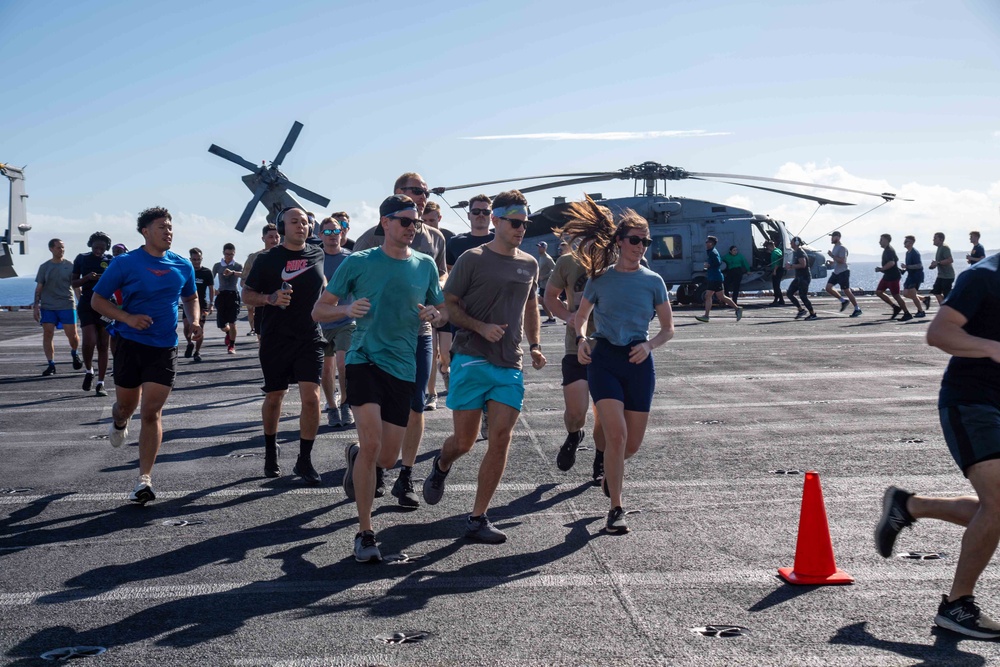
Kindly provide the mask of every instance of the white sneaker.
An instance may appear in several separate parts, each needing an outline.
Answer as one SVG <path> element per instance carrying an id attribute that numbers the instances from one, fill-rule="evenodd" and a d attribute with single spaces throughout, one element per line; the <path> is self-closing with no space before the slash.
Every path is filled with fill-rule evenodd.
<path id="1" fill-rule="evenodd" d="M 109 441 L 112 447 L 118 448 L 125 443 L 128 435 L 128 422 L 123 429 L 116 428 L 114 418 L 109 428 Z"/>
<path id="2" fill-rule="evenodd" d="M 139 481 L 134 488 L 128 498 L 129 501 L 143 505 L 150 501 L 155 500 L 155 494 L 152 485 L 150 475 L 141 475 Z"/>

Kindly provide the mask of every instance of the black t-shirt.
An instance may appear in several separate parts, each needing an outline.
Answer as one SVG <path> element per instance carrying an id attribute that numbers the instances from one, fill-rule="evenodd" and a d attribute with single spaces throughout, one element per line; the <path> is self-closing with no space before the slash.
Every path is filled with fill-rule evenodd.
<path id="1" fill-rule="evenodd" d="M 795 268 L 795 278 L 800 281 L 811 281 L 811 272 L 809 266 L 809 257 L 805 251 L 801 247 L 793 251 L 792 260 L 792 265 L 795 266 L 803 259 L 805 260 L 805 268 Z"/>
<path id="2" fill-rule="evenodd" d="M 107 253 L 99 257 L 90 252 L 78 255 L 75 259 L 73 265 L 73 274 L 83 277 L 92 272 L 96 273 L 100 277 L 104 272 L 114 257 Z M 96 281 L 86 283 L 82 286 L 80 304 L 84 307 L 89 307 L 94 288 L 98 282 Z"/>
<path id="3" fill-rule="evenodd" d="M 447 240 L 446 249 L 446 265 L 453 266 L 461 254 L 468 250 L 485 244 L 493 240 L 495 236 L 494 232 L 490 231 L 487 235 L 481 236 L 474 236 L 469 233 L 458 234 Z"/>
<path id="4" fill-rule="evenodd" d="M 212 271 L 206 267 L 202 267 L 194 270 L 195 278 L 195 282 L 200 308 L 203 310 L 207 308 L 207 300 L 206 296 L 208 287 L 214 284 L 214 277 Z"/>
<path id="5" fill-rule="evenodd" d="M 255 291 L 268 295 L 281 289 L 282 283 L 287 282 L 292 285 L 291 303 L 284 309 L 269 304 L 264 306 L 260 332 L 263 338 L 275 336 L 299 340 L 322 340 L 319 324 L 312 320 L 312 310 L 322 291 L 324 284 L 324 252 L 320 247 L 307 244 L 303 250 L 294 251 L 280 245 L 261 255 L 256 259 L 245 282 L 246 286 Z"/>
<path id="6" fill-rule="evenodd" d="M 890 244 L 883 251 L 881 265 L 883 266 L 889 262 L 895 262 L 894 266 L 883 273 L 883 278 L 888 281 L 900 281 L 902 274 L 898 267 L 899 263 L 898 256 Z"/>
<path id="7" fill-rule="evenodd" d="M 968 321 L 963 328 L 970 335 L 1000 342 L 1000 263 L 1000 254 L 994 254 L 959 274 L 954 287 L 944 304 L 960 312 Z M 970 358 L 953 356 L 950 361 L 943 378 L 938 407 L 948 407 L 958 404 L 989 404 L 1000 408 L 1000 365 L 989 358 Z"/>

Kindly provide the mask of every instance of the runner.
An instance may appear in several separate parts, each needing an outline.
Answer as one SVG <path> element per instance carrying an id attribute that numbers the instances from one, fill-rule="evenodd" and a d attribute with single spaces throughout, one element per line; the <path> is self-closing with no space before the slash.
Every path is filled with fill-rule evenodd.
<path id="1" fill-rule="evenodd" d="M 784 306 L 785 302 L 781 288 L 781 283 L 785 274 L 782 249 L 775 246 L 774 241 L 768 240 L 764 242 L 764 247 L 769 253 L 769 269 L 771 276 L 773 298 L 771 306 Z"/>
<path id="2" fill-rule="evenodd" d="M 449 336 L 449 346 L 450 344 L 450 325 L 446 323 L 440 328 L 434 328 L 432 332 L 432 352 L 425 398 L 425 411 L 437 410 L 437 397 L 436 384 L 439 364 L 437 362 L 440 356 L 440 337 L 446 332 Z M 425 203 L 422 217 L 424 226 L 429 226 L 442 232 L 446 239 L 446 262 L 447 260 L 447 245 L 448 239 L 443 229 L 439 228 L 442 216 L 440 206 L 435 202 L 429 201 Z M 442 380 L 447 388 L 447 378 L 443 377 Z"/>
<path id="3" fill-rule="evenodd" d="M 1000 255 L 995 254 L 964 271 L 928 329 L 927 343 L 952 355 L 941 384 L 938 405 L 943 434 L 951 455 L 976 492 L 976 496 L 937 498 L 913 494 L 892 485 L 884 493 L 882 514 L 875 530 L 876 551 L 885 558 L 890 557 L 899 531 L 920 519 L 936 519 L 965 527 L 955 574 L 949 593 L 943 596 L 934 622 L 939 626 L 961 634 L 982 639 L 1000 639 L 1000 625 L 981 612 L 974 596 L 975 586 L 995 552 L 1000 534 L 1000 307 Z"/>
<path id="4" fill-rule="evenodd" d="M 178 298 L 182 300 L 186 316 L 192 324 L 192 338 L 197 341 L 202 335 L 200 314 L 192 264 L 186 259 L 170 251 L 173 236 L 171 215 L 164 207 L 154 207 L 141 211 L 136 225 L 145 240 L 141 247 L 119 257 L 112 262 L 93 289 L 92 306 L 96 313 L 114 321 L 111 329 L 117 339 L 115 367 L 116 400 L 112 409 L 112 422 L 109 428 L 109 442 L 115 448 L 127 442 L 129 420 L 136 409 L 140 408 L 141 424 L 139 439 L 139 480 L 128 498 L 132 502 L 143 504 L 155 499 L 151 477 L 153 466 L 162 441 L 161 412 L 174 384 L 178 337 L 176 333 Z M 120 308 L 110 300 L 117 289 L 122 291 L 123 302 Z"/>
<path id="5" fill-rule="evenodd" d="M 739 250 L 738 246 L 732 245 L 729 249 L 727 254 L 722 258 L 725 267 L 724 274 L 724 289 L 734 303 L 738 304 L 742 280 L 745 274 L 750 271 L 750 267 L 746 259 Z"/>
<path id="6" fill-rule="evenodd" d="M 212 271 L 202 265 L 203 259 L 203 252 L 196 247 L 189 250 L 189 258 L 194 268 L 196 289 L 198 297 L 200 313 L 200 325 L 203 331 L 207 317 L 211 312 L 215 298 L 214 277 Z M 187 342 L 184 354 L 185 359 L 193 357 L 193 362 L 202 362 L 200 351 L 204 339 L 203 335 L 195 340 L 192 335 L 194 330 L 191 321 L 187 319 L 186 311 L 182 315 L 184 330 L 184 335 Z"/>
<path id="7" fill-rule="evenodd" d="M 545 301 L 544 296 L 547 283 L 555 267 L 555 262 L 551 256 L 547 253 L 548 244 L 543 241 L 537 244 L 539 271 L 539 296 L 541 299 L 541 308 L 546 317 L 542 324 L 548 324 L 555 323 L 556 319 L 547 307 Z"/>
<path id="8" fill-rule="evenodd" d="M 915 317 L 922 318 L 926 316 L 922 302 L 918 295 L 918 290 L 924 279 L 924 274 L 922 260 L 920 252 L 914 248 L 915 237 L 907 234 L 904 238 L 904 247 L 906 248 L 904 269 L 906 269 L 906 277 L 902 294 L 913 302 L 917 310 Z"/>
<path id="9" fill-rule="evenodd" d="M 984 259 L 986 255 L 984 247 L 980 242 L 981 234 L 977 231 L 971 231 L 969 235 L 969 240 L 973 247 L 966 258 L 969 264 L 973 265 Z"/>
<path id="10" fill-rule="evenodd" d="M 280 238 L 275 225 L 270 223 L 265 225 L 262 230 L 262 239 L 265 247 L 261 250 L 251 253 L 247 258 L 243 265 L 243 270 L 240 279 L 240 284 L 241 290 L 245 285 L 245 278 L 248 276 L 253 264 L 257 257 L 266 252 L 280 243 Z M 248 321 L 250 329 L 247 335 L 250 336 L 257 335 L 259 331 L 259 319 L 258 315 L 263 312 L 247 304 Z"/>
<path id="11" fill-rule="evenodd" d="M 72 285 L 74 263 L 65 258 L 65 244 L 58 238 L 49 240 L 48 246 L 53 258 L 40 265 L 36 275 L 36 286 L 33 303 L 33 318 L 43 327 L 43 352 L 47 360 L 47 366 L 41 375 L 50 376 L 56 374 L 56 367 L 54 359 L 54 333 L 57 328 L 63 328 L 70 346 L 73 369 L 78 370 L 84 366 L 78 355 L 79 339 L 76 322 L 76 307 Z"/>
<path id="12" fill-rule="evenodd" d="M 571 204 L 564 214 L 571 220 L 561 231 L 583 242 L 578 253 L 589 278 L 574 319 L 579 362 L 587 367 L 589 388 L 604 430 L 605 442 L 605 476 L 602 485 L 611 505 L 606 522 L 606 531 L 620 534 L 628 532 L 622 498 L 625 464 L 639 449 L 646 430 L 655 384 L 652 350 L 669 341 L 674 335 L 672 312 L 665 283 L 658 274 L 640 265 L 640 260 L 651 242 L 647 221 L 630 209 L 626 209 L 616 226 L 610 214 L 587 197 L 585 202 Z M 593 310 L 596 328 L 593 345 L 587 337 L 587 320 Z M 652 339 L 648 338 L 649 322 L 655 313 L 661 329 Z"/>
<path id="13" fill-rule="evenodd" d="M 343 484 L 346 497 L 357 501 L 359 529 L 354 542 L 354 556 L 358 562 L 379 562 L 381 558 L 372 523 L 372 507 L 376 493 L 376 468 L 395 466 L 410 417 L 417 370 L 417 332 L 422 322 L 442 323 L 444 315 L 437 307 L 442 301 L 438 268 L 431 258 L 410 248 L 421 227 L 417 204 L 409 196 L 393 195 L 382 202 L 379 211 L 384 243 L 379 247 L 356 251 L 342 263 L 313 309 L 313 318 L 321 323 L 351 317 L 357 319 L 357 327 L 346 360 L 347 393 L 357 422 L 359 442 L 348 445 L 345 451 L 347 466 Z M 351 296 L 356 300 L 349 304 L 340 302 Z"/>
<path id="14" fill-rule="evenodd" d="M 322 249 L 306 242 L 309 224 L 306 212 L 298 207 L 281 210 L 276 219 L 276 227 L 283 240 L 280 245 L 257 257 L 246 280 L 243 295 L 246 302 L 262 310 L 259 358 L 264 378 L 262 416 L 265 446 L 264 475 L 271 478 L 281 476 L 277 436 L 283 400 L 291 381 L 297 383 L 301 405 L 299 421 L 300 440 L 298 457 L 292 472 L 311 485 L 318 485 L 322 479 L 310 460 L 319 425 L 320 413 L 320 382 L 322 373 L 324 341 L 318 325 L 312 320 L 311 310 L 324 285 Z"/>
<path id="15" fill-rule="evenodd" d="M 496 231 L 494 241 L 467 251 L 459 257 L 445 286 L 449 317 L 458 328 L 452 350 L 451 383 L 446 405 L 453 411 L 454 431 L 434 458 L 423 486 L 423 497 L 428 504 L 436 504 L 443 498 L 446 477 L 454 463 L 472 449 L 479 433 L 481 416 L 484 408 L 489 412 L 488 446 L 480 468 L 473 510 L 466 523 L 466 537 L 493 544 L 504 543 L 508 537 L 488 520 L 487 510 L 505 469 L 512 431 L 522 408 L 524 391 L 520 342 L 524 333 L 528 339 L 532 365 L 537 371 L 546 364 L 539 341 L 540 331 L 536 259 L 518 248 L 526 231 L 528 202 L 518 190 L 500 193 L 493 201 L 492 221 Z"/>
<path id="16" fill-rule="evenodd" d="M 731 298 L 726 295 L 724 287 L 724 277 L 722 271 L 722 259 L 716 247 L 718 241 L 715 236 L 708 236 L 705 241 L 707 258 L 704 266 L 706 270 L 704 303 L 705 311 L 703 316 L 698 316 L 694 319 L 700 322 L 706 323 L 710 321 L 710 314 L 713 303 L 713 297 L 717 297 L 724 304 L 734 308 L 737 322 L 742 320 L 743 308 L 738 306 Z"/>
<path id="17" fill-rule="evenodd" d="M 893 311 L 890 319 L 894 320 L 901 312 L 905 313 L 902 321 L 912 320 L 912 316 L 907 309 L 905 303 L 900 295 L 900 282 L 902 275 L 898 266 L 899 259 L 891 244 L 891 234 L 885 233 L 880 236 L 879 244 L 883 249 L 881 261 L 882 265 L 875 268 L 875 272 L 884 274 L 876 289 L 876 295 L 886 303 L 891 306 Z M 886 291 L 890 292 L 892 299 L 886 296 Z"/>
<path id="18" fill-rule="evenodd" d="M 81 291 L 77 312 L 82 332 L 82 352 L 85 375 L 82 386 L 83 391 L 90 391 L 93 385 L 95 370 L 93 364 L 93 359 L 96 347 L 98 363 L 96 371 L 98 380 L 95 392 L 95 396 L 108 396 L 104 386 L 104 381 L 108 366 L 109 344 L 110 337 L 99 315 L 95 313 L 91 305 L 94 287 L 114 257 L 108 253 L 111 243 L 110 237 L 103 232 L 98 231 L 91 235 L 87 244 L 91 252 L 78 255 L 74 261 L 72 287 Z"/>
<path id="19" fill-rule="evenodd" d="M 353 251 L 355 243 L 354 241 L 348 239 L 348 232 L 350 228 L 350 217 L 348 213 L 344 211 L 331 213 L 330 217 L 337 221 L 340 225 L 342 231 L 341 234 L 341 247 L 347 250 Z"/>
<path id="20" fill-rule="evenodd" d="M 831 258 L 827 263 L 828 268 L 833 268 L 826 286 L 826 292 L 840 301 L 840 313 L 847 308 L 848 304 L 852 304 L 854 308 L 850 318 L 859 317 L 862 312 L 850 287 L 850 269 L 847 261 L 848 251 L 841 243 L 841 234 L 838 230 L 830 233 L 830 239 L 833 247 L 827 254 Z M 843 291 L 842 296 L 835 287 L 839 285 Z"/>
<path id="21" fill-rule="evenodd" d="M 237 322 L 241 308 L 240 295 L 238 288 L 239 280 L 242 276 L 243 266 L 234 260 L 236 248 L 232 243 L 225 243 L 223 250 L 223 259 L 212 267 L 212 275 L 218 277 L 218 289 L 215 302 L 215 307 L 217 315 L 217 327 L 227 334 L 226 342 L 228 354 L 235 355 L 235 344 L 237 333 Z"/>
<path id="22" fill-rule="evenodd" d="M 939 306 L 950 294 L 955 277 L 954 261 L 950 247 L 944 244 L 946 234 L 939 232 L 933 235 L 933 243 L 937 248 L 935 259 L 930 262 L 929 269 L 938 271 L 931 293 L 935 297 Z M 930 296 L 925 296 L 924 301 L 925 310 L 930 308 Z"/>
<path id="23" fill-rule="evenodd" d="M 336 427 L 348 427 L 354 425 L 354 418 L 347 397 L 345 367 L 346 352 L 350 349 L 352 337 L 356 327 L 355 321 L 348 316 L 333 321 L 321 323 L 321 328 L 325 341 L 322 381 L 323 390 L 326 398 L 326 411 L 330 413 L 330 425 Z M 324 252 L 324 274 L 328 283 L 332 280 L 333 275 L 351 253 L 340 245 L 343 235 L 340 222 L 331 216 L 322 221 L 320 231 Z M 348 294 L 340 305 L 349 306 L 353 299 Z M 339 378 L 339 393 L 335 387 L 335 376 Z"/>
<path id="24" fill-rule="evenodd" d="M 804 243 L 800 237 L 796 236 L 789 239 L 793 251 L 791 261 L 785 264 L 786 270 L 795 269 L 795 276 L 788 288 L 787 295 L 792 304 L 797 310 L 796 319 L 814 320 L 818 318 L 808 297 L 808 290 L 811 279 L 811 274 L 808 264 L 808 256 L 803 247 Z M 797 291 L 802 299 L 803 308 L 795 297 Z"/>
<path id="25" fill-rule="evenodd" d="M 565 353 L 561 361 L 563 395 L 565 406 L 564 421 L 568 434 L 557 455 L 557 467 L 565 472 L 575 465 L 577 451 L 584 438 L 587 413 L 591 403 L 587 375 L 587 367 L 579 362 L 577 351 L 575 315 L 582 298 L 588 276 L 579 259 L 573 252 L 565 251 L 559 258 L 546 286 L 544 298 L 550 312 L 566 322 Z M 600 484 L 604 476 L 604 463 L 605 441 L 603 429 L 595 405 L 593 430 L 595 449 L 592 478 L 596 484 Z M 593 332 L 592 317 L 587 325 L 587 336 Z M 566 302 L 561 301 L 559 296 L 564 291 L 566 296 Z"/>

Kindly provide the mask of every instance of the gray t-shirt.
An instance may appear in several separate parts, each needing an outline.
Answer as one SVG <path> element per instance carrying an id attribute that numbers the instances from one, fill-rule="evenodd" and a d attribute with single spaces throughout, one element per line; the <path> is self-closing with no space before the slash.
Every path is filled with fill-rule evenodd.
<path id="1" fill-rule="evenodd" d="M 849 267 L 846 261 L 849 251 L 842 245 L 838 244 L 833 246 L 831 251 L 834 259 L 835 260 L 832 269 L 833 274 L 836 275 L 849 270 Z M 836 262 L 836 258 L 843 258 L 845 262 L 841 264 Z"/>
<path id="2" fill-rule="evenodd" d="M 667 290 L 662 276 L 641 266 L 635 271 L 617 271 L 613 266 L 600 276 L 589 280 L 584 290 L 584 297 L 594 305 L 595 337 L 605 339 L 614 345 L 623 346 L 635 341 L 644 341 L 648 339 L 649 323 L 655 312 L 655 307 L 667 300 Z"/>
<path id="3" fill-rule="evenodd" d="M 937 274 L 937 278 L 949 280 L 954 280 L 955 274 L 953 263 L 942 265 L 939 263 L 943 260 L 953 259 L 950 247 L 946 245 L 942 245 L 937 248 L 935 259 Z"/>
<path id="4" fill-rule="evenodd" d="M 415 250 L 431 257 L 434 261 L 438 269 L 439 277 L 447 274 L 446 255 L 446 249 L 447 243 L 443 233 L 427 224 L 422 225 L 421 232 L 416 234 L 410 247 Z M 375 234 L 381 228 L 377 225 L 363 232 L 355 242 L 352 252 L 356 252 L 375 247 L 380 247 L 384 242 L 385 238 L 384 234 Z M 432 326 L 427 322 L 421 322 L 418 336 L 433 336 Z"/>
<path id="5" fill-rule="evenodd" d="M 225 276 L 223 272 L 227 268 L 238 273 L 242 272 L 243 266 L 239 263 L 234 261 L 233 264 L 225 265 L 220 261 L 214 265 L 212 270 L 213 274 L 218 277 L 218 291 L 237 291 L 240 280 L 240 276 L 233 275 Z"/>
<path id="6" fill-rule="evenodd" d="M 544 288 L 555 266 L 555 261 L 545 252 L 541 252 L 538 259 L 539 271 L 539 280 L 538 280 L 540 287 Z"/>
<path id="7" fill-rule="evenodd" d="M 39 300 L 41 309 L 50 310 L 67 310 L 75 308 L 74 294 L 71 284 L 73 273 L 73 262 L 64 259 L 58 263 L 47 261 L 39 267 L 36 277 L 36 283 L 41 284 L 42 288 Z"/>
<path id="8" fill-rule="evenodd" d="M 488 342 L 477 333 L 460 328 L 455 336 L 452 352 L 486 359 L 490 364 L 500 367 L 521 369 L 521 344 L 525 306 L 530 295 L 537 292 L 538 263 L 532 256 L 518 249 L 514 256 L 499 255 L 484 245 L 466 251 L 458 258 L 443 290 L 461 299 L 466 313 L 474 319 L 485 323 L 507 325 L 503 338 L 496 343 Z"/>

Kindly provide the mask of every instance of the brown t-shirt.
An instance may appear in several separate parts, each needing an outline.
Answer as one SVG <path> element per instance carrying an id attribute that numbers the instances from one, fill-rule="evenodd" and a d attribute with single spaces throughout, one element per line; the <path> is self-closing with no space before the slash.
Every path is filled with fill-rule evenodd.
<path id="1" fill-rule="evenodd" d="M 495 366 L 521 369 L 521 344 L 525 306 L 530 295 L 537 293 L 538 263 L 532 256 L 518 249 L 513 257 L 497 254 L 484 245 L 467 251 L 457 259 L 443 290 L 461 299 L 466 313 L 473 319 L 490 324 L 508 324 L 503 338 L 495 343 L 489 342 L 476 333 L 461 328 L 456 332 L 452 353 L 484 358 Z"/>
<path id="2" fill-rule="evenodd" d="M 548 284 L 566 292 L 567 309 L 571 312 L 576 312 L 581 302 L 587 281 L 587 275 L 576 256 L 570 252 L 559 257 L 549 278 Z M 570 355 L 576 355 L 578 350 L 575 328 L 566 325 L 565 354 Z M 588 322 L 587 332 L 589 336 L 593 330 L 593 312 Z"/>

